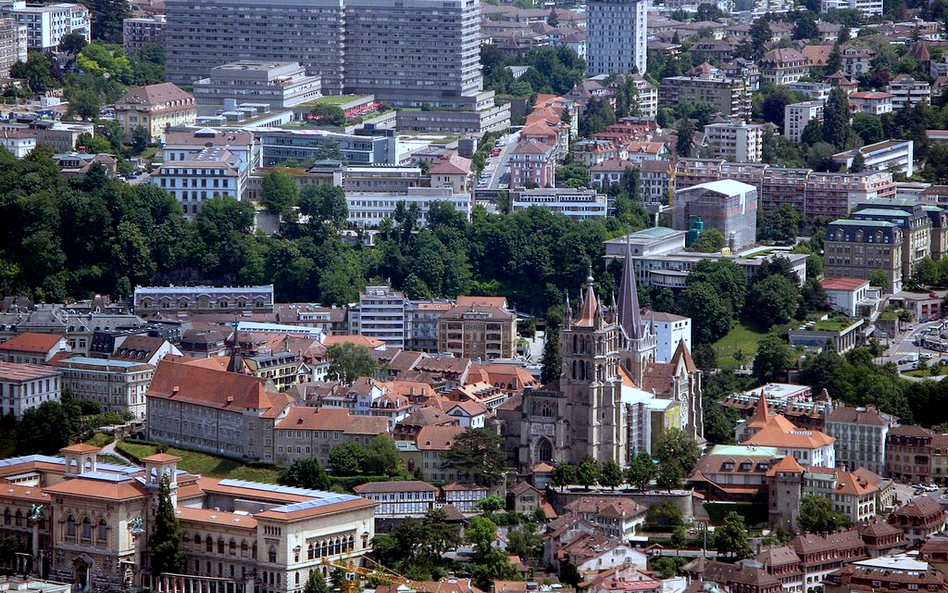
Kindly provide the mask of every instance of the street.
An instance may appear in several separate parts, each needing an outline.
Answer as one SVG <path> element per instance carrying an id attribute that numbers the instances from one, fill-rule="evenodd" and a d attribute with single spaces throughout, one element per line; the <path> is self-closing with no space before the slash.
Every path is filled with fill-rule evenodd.
<path id="1" fill-rule="evenodd" d="M 482 177 L 478 182 L 478 190 L 491 190 L 495 192 L 501 189 L 506 189 L 509 185 L 509 168 L 507 165 L 509 152 L 516 146 L 519 138 L 519 131 L 501 138 L 506 143 L 499 148 L 501 153 L 495 157 L 489 157 L 487 164 L 483 172 Z M 483 174 L 488 174 L 485 178 Z"/>

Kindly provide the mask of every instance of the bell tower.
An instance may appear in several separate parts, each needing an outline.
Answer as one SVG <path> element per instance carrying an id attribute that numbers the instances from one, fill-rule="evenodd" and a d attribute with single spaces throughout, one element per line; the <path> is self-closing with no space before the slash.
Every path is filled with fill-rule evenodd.
<path id="1" fill-rule="evenodd" d="M 59 449 L 65 461 L 66 465 L 64 476 L 66 478 L 75 478 L 89 472 L 95 472 L 97 469 L 97 455 L 101 448 L 81 443 L 79 443 Z"/>
<path id="2" fill-rule="evenodd" d="M 656 360 L 657 338 L 649 326 L 643 323 L 637 292 L 634 264 L 632 257 L 631 239 L 627 237 L 625 260 L 620 283 L 620 295 L 616 317 L 624 335 L 624 345 L 622 355 L 622 363 L 632 376 L 633 381 L 641 388 L 646 370 Z"/>

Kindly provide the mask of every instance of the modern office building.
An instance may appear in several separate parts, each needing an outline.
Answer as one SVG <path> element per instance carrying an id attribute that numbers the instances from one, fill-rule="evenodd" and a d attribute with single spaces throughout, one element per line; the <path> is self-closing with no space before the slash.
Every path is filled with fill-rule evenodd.
<path id="1" fill-rule="evenodd" d="M 23 0 L 1 0 L 0 5 L 0 17 L 13 18 L 18 24 L 26 26 L 28 49 L 38 51 L 55 50 L 64 36 L 74 32 L 82 35 L 87 41 L 91 41 L 91 18 L 89 10 L 81 4 L 64 3 L 48 4 L 28 4 Z"/>
<path id="2" fill-rule="evenodd" d="M 9 77 L 10 68 L 18 61 L 27 61 L 28 29 L 26 25 L 19 24 L 14 18 L 0 18 L 0 78 Z"/>
<path id="3" fill-rule="evenodd" d="M 704 130 L 707 144 L 715 156 L 736 162 L 744 163 L 761 161 L 764 126 L 760 124 L 748 124 L 742 120 L 738 122 L 725 122 L 706 125 Z"/>
<path id="4" fill-rule="evenodd" d="M 408 300 L 402 292 L 396 291 L 387 286 L 368 286 L 360 292 L 358 305 L 350 311 L 350 332 L 354 334 L 366 336 L 384 341 L 387 347 L 394 348 L 404 348 L 408 333 L 408 327 L 406 323 L 406 312 L 410 306 Z"/>
<path id="5" fill-rule="evenodd" d="M 208 77 L 194 82 L 193 88 L 194 98 L 198 105 L 199 115 L 216 115 L 218 111 L 225 108 L 225 104 L 228 100 L 238 103 L 248 102 L 266 104 L 272 109 L 287 108 L 319 98 L 321 94 L 321 84 L 319 76 L 310 76 L 298 62 L 280 62 L 253 60 L 244 60 L 212 68 Z"/>
<path id="6" fill-rule="evenodd" d="M 262 145 L 264 166 L 272 166 L 291 160 L 302 162 L 311 162 L 318 159 L 329 148 L 340 150 L 347 163 L 363 165 L 380 164 L 393 164 L 397 162 L 395 133 L 391 130 L 384 130 L 372 135 L 358 135 L 337 133 L 320 130 L 282 129 L 263 127 L 248 130 L 259 137 Z"/>
<path id="7" fill-rule="evenodd" d="M 873 170 L 894 173 L 901 173 L 910 178 L 914 172 L 914 140 L 887 140 L 880 142 L 836 154 L 832 157 L 835 162 L 846 168 L 851 168 L 856 154 L 861 154 L 864 160 L 864 169 Z"/>
<path id="8" fill-rule="evenodd" d="M 344 31 L 345 14 L 342 0 L 208 0 L 196 3 L 190 0 L 167 0 L 166 5 L 167 22 L 165 28 L 166 65 L 168 81 L 189 85 L 208 76 L 212 67 L 243 60 L 262 60 L 300 63 L 311 74 L 320 76 L 326 93 L 340 93 L 342 89 L 345 38 Z M 384 61 L 374 65 L 382 68 Z"/>
<path id="9" fill-rule="evenodd" d="M 801 136 L 804 129 L 809 121 L 815 119 L 821 123 L 823 118 L 824 101 L 820 100 L 816 100 L 786 105 L 784 109 L 785 115 L 783 134 L 793 142 L 800 142 Z"/>
<path id="10" fill-rule="evenodd" d="M 165 15 L 160 14 L 123 19 L 123 47 L 126 52 L 138 50 L 150 44 L 163 44 L 164 38 Z"/>
<path id="11" fill-rule="evenodd" d="M 472 208 L 472 201 L 469 193 L 455 193 L 451 187 L 434 188 L 416 187 L 405 191 L 385 192 L 346 192 L 346 199 L 348 207 L 348 221 L 353 224 L 369 227 L 375 227 L 385 219 L 393 216 L 399 203 L 403 203 L 406 207 L 416 203 L 419 207 L 419 218 L 418 223 L 422 226 L 426 225 L 430 205 L 436 202 L 448 202 L 460 213 L 469 219 Z"/>
<path id="12" fill-rule="evenodd" d="M 605 194 L 599 194 L 595 189 L 575 188 L 538 188 L 511 192 L 511 212 L 536 206 L 563 214 L 574 220 L 602 219 L 608 215 L 608 202 Z"/>
<path id="13" fill-rule="evenodd" d="M 419 107 L 425 104 L 438 107 L 475 109 L 481 94 L 488 95 L 493 106 L 493 93 L 483 93 L 480 59 L 480 0 L 345 0 L 345 37 L 344 84 L 347 94 L 375 94 L 377 98 L 398 106 Z"/>
<path id="14" fill-rule="evenodd" d="M 757 189 L 752 185 L 732 180 L 722 180 L 698 185 L 677 190 L 675 197 L 673 211 L 673 227 L 679 230 L 688 230 L 692 217 L 699 217 L 706 228 L 715 228 L 722 232 L 730 249 L 736 250 L 752 245 L 756 242 Z"/>
<path id="15" fill-rule="evenodd" d="M 643 0 L 590 0 L 587 4 L 586 35 L 587 75 L 645 73 L 647 58 L 647 2 Z"/>

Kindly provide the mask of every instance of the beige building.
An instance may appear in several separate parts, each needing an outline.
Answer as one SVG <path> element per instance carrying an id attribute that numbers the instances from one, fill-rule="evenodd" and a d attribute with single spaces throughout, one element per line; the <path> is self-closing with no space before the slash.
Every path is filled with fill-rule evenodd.
<path id="1" fill-rule="evenodd" d="M 749 116 L 751 108 L 750 93 L 748 93 L 743 80 L 712 75 L 702 75 L 700 76 L 682 76 L 663 78 L 659 88 L 659 107 L 676 107 L 680 104 L 685 103 L 696 104 L 703 101 L 707 101 L 726 116 L 744 118 Z"/>
<path id="2" fill-rule="evenodd" d="M 742 120 L 738 122 L 709 124 L 705 126 L 705 135 L 707 144 L 716 157 L 736 162 L 760 162 L 762 157 L 762 146 L 764 126 L 757 124 L 748 124 Z"/>
<path id="3" fill-rule="evenodd" d="M 896 293 L 901 289 L 903 274 L 902 258 L 904 235 L 902 229 L 892 222 L 876 220 L 852 220 L 845 219 L 835 221 L 829 224 L 824 242 L 825 258 L 824 273 L 826 277 L 841 277 L 868 278 L 873 271 L 880 270 L 884 272 L 890 284 L 889 290 Z"/>
<path id="4" fill-rule="evenodd" d="M 18 61 L 27 62 L 27 25 L 18 24 L 13 18 L 0 18 L 0 78 L 9 78 L 10 68 Z"/>
<path id="5" fill-rule="evenodd" d="M 147 587 L 154 590 L 298 593 L 312 570 L 329 571 L 322 561 L 359 557 L 372 548 L 375 503 L 355 496 L 234 480 L 207 478 L 176 470 L 180 458 L 160 453 L 143 459 L 144 468 L 98 464 L 96 447 L 81 444 L 63 448 L 61 457 L 29 456 L 4 460 L 0 480 L 5 483 L 0 501 L 4 516 L 1 532 L 14 535 L 39 561 L 41 575 L 95 593 Z M 154 526 L 154 512 L 159 484 L 167 478 L 180 525 L 187 564 L 182 573 L 155 577 L 147 570 L 148 538 Z"/>
<path id="6" fill-rule="evenodd" d="M 115 103 L 115 117 L 121 123 L 126 134 L 130 134 L 140 126 L 146 129 L 151 140 L 157 140 L 169 127 L 195 124 L 197 114 L 197 108 L 193 96 L 170 82 L 133 88 Z"/>
<path id="7" fill-rule="evenodd" d="M 454 308 L 444 313 L 438 320 L 438 334 L 439 352 L 452 354 L 457 357 L 475 360 L 488 360 L 498 358 L 513 358 L 516 353 L 517 339 L 516 314 L 508 309 L 505 297 L 482 297 L 460 296 Z"/>
<path id="8" fill-rule="evenodd" d="M 139 362 L 80 357 L 74 357 L 55 361 L 52 365 L 62 373 L 62 388 L 69 389 L 75 396 L 96 400 L 101 404 L 103 410 L 107 411 L 130 414 L 137 420 L 144 420 L 146 409 L 146 393 L 155 370 L 154 366 Z"/>
<path id="9" fill-rule="evenodd" d="M 383 417 L 350 414 L 349 409 L 328 407 L 319 408 L 296 406 L 288 410 L 285 416 L 274 425 L 274 435 L 275 459 L 278 463 L 289 463 L 297 459 L 317 458 L 324 466 L 329 466 L 329 454 L 333 446 L 346 441 L 367 445 L 374 437 L 388 433 L 389 422 Z"/>

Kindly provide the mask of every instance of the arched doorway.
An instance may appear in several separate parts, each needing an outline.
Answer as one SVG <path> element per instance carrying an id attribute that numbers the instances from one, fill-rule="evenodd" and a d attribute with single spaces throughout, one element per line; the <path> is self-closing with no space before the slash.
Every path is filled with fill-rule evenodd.
<path id="1" fill-rule="evenodd" d="M 547 438 L 542 438 L 537 442 L 536 451 L 536 462 L 553 462 L 553 446 Z"/>
<path id="2" fill-rule="evenodd" d="M 89 590 L 91 582 L 91 570 L 93 563 L 92 558 L 85 554 L 81 554 L 74 562 L 74 582 L 78 590 Z"/>

